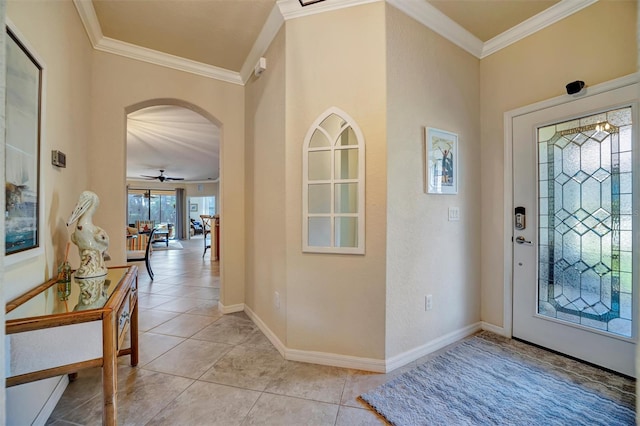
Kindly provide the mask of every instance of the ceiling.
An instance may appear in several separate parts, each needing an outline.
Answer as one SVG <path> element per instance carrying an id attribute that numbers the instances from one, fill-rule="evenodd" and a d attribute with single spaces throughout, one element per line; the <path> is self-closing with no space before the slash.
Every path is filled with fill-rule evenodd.
<path id="1" fill-rule="evenodd" d="M 302 8 L 298 0 L 74 0 L 96 49 L 105 40 L 127 46 L 134 45 L 164 56 L 172 63 L 186 60 L 187 64 L 209 67 L 224 78 L 228 73 L 230 81 L 243 84 L 241 76 L 251 72 L 256 51 L 270 23 L 276 20 L 274 11 L 279 8 L 285 19 L 324 10 L 329 6 L 335 8 L 368 0 L 328 0 Z M 137 111 L 129 116 L 127 174 L 129 180 L 139 179 L 141 175 L 157 175 L 163 168 L 168 176 L 183 177 L 188 181 L 205 181 L 218 179 L 219 128 L 191 110 L 174 106 L 164 106 Z M 419 6 L 428 10 L 427 15 L 435 16 L 434 21 L 452 21 L 475 45 L 486 46 L 512 28 L 524 25 L 531 18 L 559 3 L 568 3 L 572 0 L 417 0 L 386 0 L 406 11 Z"/>
<path id="2" fill-rule="evenodd" d="M 429 0 L 430 4 L 435 7 L 483 42 L 486 42 L 502 33 L 519 24 L 559 2 L 559 0 Z"/>
<path id="3" fill-rule="evenodd" d="M 104 36 L 180 57 L 230 70 L 239 71 L 275 4 L 275 0 L 92 0 Z"/>
<path id="4" fill-rule="evenodd" d="M 183 178 L 187 181 L 194 182 L 215 181 L 219 176 L 219 152 L 220 128 L 198 113 L 187 108 L 171 105 L 161 105 L 144 108 L 127 115 L 127 176 L 129 180 L 144 180 L 143 176 L 159 176 L 162 169 L 165 176 Z"/>

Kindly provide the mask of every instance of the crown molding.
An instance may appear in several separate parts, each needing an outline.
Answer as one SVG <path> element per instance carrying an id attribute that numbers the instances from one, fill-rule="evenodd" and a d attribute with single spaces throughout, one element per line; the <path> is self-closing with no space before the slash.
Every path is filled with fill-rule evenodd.
<path id="1" fill-rule="evenodd" d="M 565 18 L 597 2 L 599 0 L 562 0 L 562 1 L 545 10 L 512 28 L 485 42 L 479 59 L 484 58 L 496 52 Z"/>
<path id="2" fill-rule="evenodd" d="M 434 7 L 426 1 L 419 2 L 414 0 L 386 0 L 387 2 L 417 21 L 473 55 L 479 58 L 482 52 L 483 44 L 480 40 L 454 21 Z"/>
<path id="3" fill-rule="evenodd" d="M 100 25 L 91 0 L 73 0 L 76 9 L 84 26 L 86 32 L 94 48 L 103 37 Z"/>
<path id="4" fill-rule="evenodd" d="M 89 38 L 95 49 L 186 72 L 243 86 L 251 77 L 255 64 L 266 51 L 283 24 L 287 20 L 380 1 L 385 1 L 479 59 L 486 57 L 597 2 L 599 0 L 563 0 L 546 10 L 484 43 L 426 1 L 406 0 L 328 0 L 302 7 L 298 0 L 278 0 L 274 6 L 258 37 L 239 72 L 232 71 L 105 37 L 102 32 L 91 0 L 73 0 L 75 6 Z"/>
<path id="5" fill-rule="evenodd" d="M 275 4 L 251 50 L 250 51 L 240 71 L 241 80 L 246 83 L 252 75 L 254 68 L 258 61 L 265 53 L 285 21 L 277 4 Z"/>
<path id="6" fill-rule="evenodd" d="M 221 68 L 150 49 L 113 39 L 104 37 L 91 0 L 74 0 L 74 4 L 94 49 L 169 68 L 231 83 L 241 85 L 245 84 L 239 73 Z"/>
<path id="7" fill-rule="evenodd" d="M 484 43 L 427 2 L 418 2 L 414 0 L 385 0 L 390 4 L 394 6 L 406 14 L 465 50 L 480 59 L 484 58 L 557 22 L 597 2 L 599 0 L 563 0 L 551 7 Z"/>
<path id="8" fill-rule="evenodd" d="M 146 48 L 113 39 L 107 37 L 103 37 L 94 48 L 104 52 L 111 53 L 165 67 L 227 82 L 240 85 L 244 85 L 239 73 L 188 59 Z"/>

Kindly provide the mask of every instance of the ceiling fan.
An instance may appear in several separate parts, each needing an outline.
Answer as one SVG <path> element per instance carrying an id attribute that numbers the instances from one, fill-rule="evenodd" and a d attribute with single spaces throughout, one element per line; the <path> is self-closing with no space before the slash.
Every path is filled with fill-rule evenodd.
<path id="1" fill-rule="evenodd" d="M 164 170 L 160 169 L 160 175 L 156 176 L 141 175 L 141 176 L 151 180 L 155 180 L 156 179 L 160 181 L 161 182 L 175 180 L 184 180 L 184 178 L 172 177 L 171 177 L 164 175 Z"/>

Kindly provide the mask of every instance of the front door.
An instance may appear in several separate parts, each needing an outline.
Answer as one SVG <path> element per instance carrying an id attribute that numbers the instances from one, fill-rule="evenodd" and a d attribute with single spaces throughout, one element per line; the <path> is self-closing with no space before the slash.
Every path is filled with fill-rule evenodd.
<path id="1" fill-rule="evenodd" d="M 512 121 L 513 139 L 513 336 L 624 374 L 635 377 L 634 362 L 635 357 L 638 256 L 638 212 L 638 166 L 637 106 L 638 85 L 634 84 L 514 117 Z"/>

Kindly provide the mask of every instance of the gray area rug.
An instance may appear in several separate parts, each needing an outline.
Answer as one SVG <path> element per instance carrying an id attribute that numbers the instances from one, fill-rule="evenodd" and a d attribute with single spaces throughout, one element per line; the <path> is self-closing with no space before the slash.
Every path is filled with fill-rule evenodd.
<path id="1" fill-rule="evenodd" d="M 431 425 L 635 425 L 635 380 L 619 376 L 530 345 L 506 339 L 485 331 L 458 344 L 448 351 L 403 374 L 370 392 L 361 395 L 361 399 L 393 425 L 402 426 Z"/>

